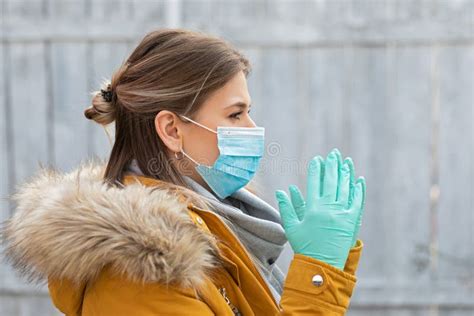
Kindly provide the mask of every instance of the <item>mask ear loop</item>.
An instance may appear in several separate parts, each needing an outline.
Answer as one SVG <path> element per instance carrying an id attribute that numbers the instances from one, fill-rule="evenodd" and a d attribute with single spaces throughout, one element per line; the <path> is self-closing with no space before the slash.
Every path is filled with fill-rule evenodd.
<path id="1" fill-rule="evenodd" d="M 179 115 L 182 117 L 192 122 L 197 125 L 210 131 L 216 134 L 218 134 L 217 132 L 204 125 L 201 124 L 183 115 Z"/>
<path id="2" fill-rule="evenodd" d="M 217 132 L 204 125 L 201 124 L 183 115 L 179 114 L 182 117 L 192 122 L 197 125 L 210 131 L 216 134 L 218 134 Z M 186 157 L 196 164 L 198 166 L 203 165 L 199 163 L 187 154 L 184 151 L 181 146 L 180 151 L 185 157 Z M 178 160 L 176 153 L 177 154 L 175 151 L 175 156 Z"/>
<path id="3" fill-rule="evenodd" d="M 201 164 L 192 158 L 188 154 L 184 152 L 183 148 L 182 146 L 179 150 L 180 153 L 187 158 L 193 162 L 197 165 L 200 166 Z M 178 157 L 177 153 L 179 152 L 175 152 L 174 155 L 175 158 L 179 160 L 183 159 L 183 157 L 179 158 Z"/>

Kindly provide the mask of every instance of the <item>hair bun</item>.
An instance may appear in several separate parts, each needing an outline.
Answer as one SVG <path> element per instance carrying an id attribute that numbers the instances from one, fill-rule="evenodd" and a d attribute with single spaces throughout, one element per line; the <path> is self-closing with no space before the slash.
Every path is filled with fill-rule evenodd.
<path id="1" fill-rule="evenodd" d="M 102 96 L 106 102 L 112 102 L 113 92 L 110 84 L 108 84 L 106 89 L 105 90 L 103 89 L 100 90 Z"/>
<path id="2" fill-rule="evenodd" d="M 114 101 L 113 95 L 113 91 L 111 88 L 111 83 L 107 81 L 103 83 L 101 90 L 96 91 L 92 92 L 92 104 L 84 112 L 85 117 L 94 121 L 102 125 L 106 125 L 111 123 L 115 120 L 116 116 L 116 105 Z"/>

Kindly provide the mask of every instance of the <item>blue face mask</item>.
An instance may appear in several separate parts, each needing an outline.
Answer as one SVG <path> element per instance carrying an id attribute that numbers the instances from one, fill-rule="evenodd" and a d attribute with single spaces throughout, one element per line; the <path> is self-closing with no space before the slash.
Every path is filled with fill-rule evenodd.
<path id="1" fill-rule="evenodd" d="M 201 124 L 181 115 L 181 116 L 197 125 L 217 134 L 218 141 L 219 155 L 212 166 L 208 166 L 198 163 L 181 149 L 181 152 L 188 158 L 196 164 L 196 170 L 210 187 L 221 199 L 225 198 L 246 185 L 252 179 L 256 172 L 264 152 L 264 127 L 231 127 L 217 126 L 217 132 Z"/>

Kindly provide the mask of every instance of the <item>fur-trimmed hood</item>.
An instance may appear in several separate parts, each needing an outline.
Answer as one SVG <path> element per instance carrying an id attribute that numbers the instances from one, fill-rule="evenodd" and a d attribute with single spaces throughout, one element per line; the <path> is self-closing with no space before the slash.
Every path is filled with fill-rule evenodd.
<path id="1" fill-rule="evenodd" d="M 39 283 L 49 278 L 67 278 L 77 284 L 89 281 L 97 277 L 103 267 L 110 264 L 118 272 L 127 274 L 131 279 L 144 282 L 176 283 L 183 286 L 197 286 L 202 283 L 208 272 L 218 264 L 218 250 L 215 238 L 194 224 L 187 210 L 188 206 L 176 193 L 137 182 L 122 187 L 109 187 L 101 181 L 105 170 L 105 163 L 89 160 L 82 163 L 71 172 L 62 172 L 49 167 L 43 167 L 32 177 L 17 187 L 12 197 L 16 204 L 15 212 L 11 218 L 2 223 L 1 234 L 5 257 L 21 275 L 31 282 Z"/>

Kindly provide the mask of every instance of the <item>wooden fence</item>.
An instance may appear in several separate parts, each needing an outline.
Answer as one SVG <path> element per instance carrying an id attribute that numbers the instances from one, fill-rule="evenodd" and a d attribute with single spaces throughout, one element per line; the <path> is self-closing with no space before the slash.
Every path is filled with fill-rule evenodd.
<path id="1" fill-rule="evenodd" d="M 102 78 L 109 76 L 148 31 L 162 27 L 181 27 L 206 31 L 229 40 L 250 58 L 254 69 L 249 78 L 249 88 L 253 101 L 253 116 L 258 124 L 266 127 L 267 153 L 258 177 L 266 199 L 275 206 L 273 191 L 295 183 L 305 190 L 307 161 L 316 155 L 325 155 L 335 146 L 354 160 L 357 174 L 365 176 L 367 183 L 367 203 L 360 235 L 366 244 L 357 274 L 359 280 L 348 315 L 471 315 L 474 311 L 474 186 L 474 0 L 362 0 L 246 1 L 50 0 L 2 0 L 0 4 L 0 194 L 3 198 L 37 169 L 40 162 L 54 165 L 68 171 L 83 159 L 95 155 L 106 158 L 111 148 L 103 129 L 84 118 L 83 112 L 90 102 L 89 92 L 98 88 Z M 0 269 L 0 315 L 55 315 L 45 289 L 31 288 L 4 264 Z M 13 207 L 4 198 L 0 202 L 0 221 L 10 216 Z M 286 270 L 292 253 L 288 248 L 278 262 Z"/>

